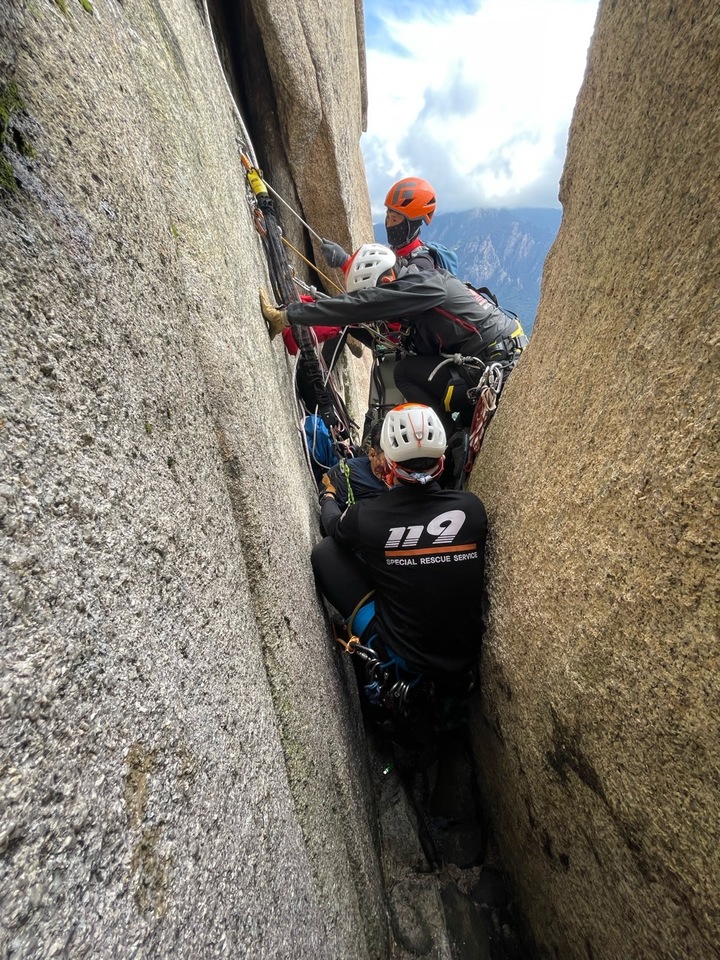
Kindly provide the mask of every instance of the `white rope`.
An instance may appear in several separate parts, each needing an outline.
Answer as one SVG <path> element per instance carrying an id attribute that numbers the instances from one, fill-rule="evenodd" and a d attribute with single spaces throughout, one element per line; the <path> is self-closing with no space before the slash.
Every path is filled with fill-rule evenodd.
<path id="1" fill-rule="evenodd" d="M 266 180 L 264 180 L 265 185 L 269 191 L 271 193 L 305 226 L 308 231 L 320 241 L 322 242 L 323 238 L 302 218 Z"/>

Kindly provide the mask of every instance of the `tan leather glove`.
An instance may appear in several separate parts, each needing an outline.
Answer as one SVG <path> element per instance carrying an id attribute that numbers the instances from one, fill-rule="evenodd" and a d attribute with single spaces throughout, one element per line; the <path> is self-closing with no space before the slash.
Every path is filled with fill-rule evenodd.
<path id="1" fill-rule="evenodd" d="M 262 314 L 267 323 L 271 340 L 279 333 L 290 325 L 285 311 L 278 308 L 272 305 L 265 290 L 261 288 L 260 293 L 260 304 Z"/>

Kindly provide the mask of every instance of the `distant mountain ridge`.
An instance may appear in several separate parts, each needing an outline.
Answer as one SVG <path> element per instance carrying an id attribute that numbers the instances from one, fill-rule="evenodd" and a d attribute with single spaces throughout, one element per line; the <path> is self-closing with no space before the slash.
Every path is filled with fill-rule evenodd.
<path id="1" fill-rule="evenodd" d="M 548 208 L 480 209 L 466 211 L 437 214 L 430 225 L 423 229 L 422 236 L 425 240 L 440 242 L 456 252 L 459 263 L 458 276 L 476 286 L 487 286 L 494 292 L 502 305 L 518 314 L 527 334 L 532 329 L 539 301 L 542 272 L 546 257 L 558 231 L 562 215 L 562 209 Z M 381 243 L 386 241 L 383 223 L 374 225 L 376 237 Z"/>

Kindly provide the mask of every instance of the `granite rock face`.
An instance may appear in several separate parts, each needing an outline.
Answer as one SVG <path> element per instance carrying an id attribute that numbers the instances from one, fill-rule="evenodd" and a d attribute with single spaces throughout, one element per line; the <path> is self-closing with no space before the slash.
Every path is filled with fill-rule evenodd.
<path id="1" fill-rule="evenodd" d="M 720 957 L 720 858 L 717 831 L 720 795 L 718 760 L 720 701 L 718 636 L 718 328 L 720 277 L 718 84 L 720 27 L 717 4 L 706 0 L 685 3 L 603 0 L 600 9 L 584 84 L 576 107 L 561 190 L 564 219 L 546 267 L 539 316 L 531 345 L 510 382 L 477 463 L 471 486 L 488 505 L 492 528 L 490 571 L 491 626 L 483 657 L 484 709 L 475 731 L 506 854 L 543 956 L 598 960 Z"/>
<path id="2" fill-rule="evenodd" d="M 369 204 L 359 140 L 366 123 L 366 99 L 364 29 L 361 3 L 342 2 L 330 15 L 322 13 L 322 4 L 304 3 L 288 4 L 280 0 L 255 0 L 253 6 L 262 34 L 265 53 L 278 103 L 279 122 L 289 167 L 308 222 L 322 233 L 344 244 L 362 232 L 361 242 L 373 240 Z"/>
<path id="3" fill-rule="evenodd" d="M 283 345 L 269 343 L 256 294 L 268 279 L 237 156 L 235 115 L 216 60 L 203 6 L 186 0 L 63 0 L 26 5 L 16 0 L 2 11 L 0 95 L 11 108 L 1 153 L 12 174 L 0 191 L 2 650 L 1 679 L 0 954 L 15 957 L 386 957 L 392 937 L 380 866 L 377 821 L 352 679 L 330 642 L 306 558 L 318 533 L 314 490 L 303 459 Z"/>
<path id="4" fill-rule="evenodd" d="M 367 121 L 364 28 L 361 3 L 347 0 L 330 8 L 316 3 L 258 0 L 244 5 L 225 0 L 210 0 L 210 13 L 222 50 L 223 61 L 258 154 L 257 158 L 273 188 L 294 207 L 317 234 L 337 241 L 350 251 L 373 238 L 371 214 L 359 141 Z M 283 216 L 286 237 L 308 257 L 315 257 L 324 277 L 311 270 L 306 278 L 332 293 L 342 282 L 342 273 L 328 268 L 321 255 L 317 238 L 309 234 L 295 217 Z"/>

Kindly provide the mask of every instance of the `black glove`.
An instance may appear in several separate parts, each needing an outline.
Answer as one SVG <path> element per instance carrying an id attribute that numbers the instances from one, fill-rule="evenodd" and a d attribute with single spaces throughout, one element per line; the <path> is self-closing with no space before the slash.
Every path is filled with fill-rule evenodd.
<path id="1" fill-rule="evenodd" d="M 346 262 L 350 259 L 350 255 L 337 243 L 327 240 L 322 240 L 321 249 L 324 257 L 329 266 L 336 268 L 340 268 L 344 266 Z"/>
<path id="2" fill-rule="evenodd" d="M 318 409 L 319 416 L 330 430 L 334 427 L 340 426 L 340 422 L 332 406 L 325 406 Z"/>

